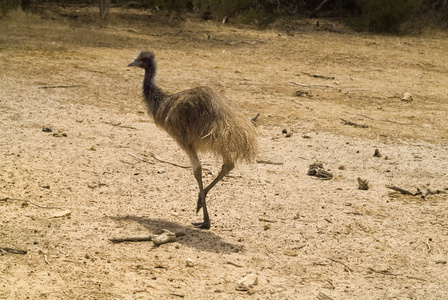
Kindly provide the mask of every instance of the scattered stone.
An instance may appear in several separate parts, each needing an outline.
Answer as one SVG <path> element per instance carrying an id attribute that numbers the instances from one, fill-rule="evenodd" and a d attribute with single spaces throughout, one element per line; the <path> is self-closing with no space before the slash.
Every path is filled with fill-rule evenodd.
<path id="1" fill-rule="evenodd" d="M 285 255 L 294 257 L 298 256 L 298 252 L 293 250 L 284 250 L 283 253 Z"/>
<path id="2" fill-rule="evenodd" d="M 42 130 L 44 132 L 52 132 L 52 129 L 49 127 L 43 127 Z"/>
<path id="3" fill-rule="evenodd" d="M 249 287 L 245 286 L 247 285 L 239 284 L 241 285 L 237 285 L 235 289 L 238 291 L 249 291 Z"/>
<path id="4" fill-rule="evenodd" d="M 65 210 L 61 211 L 54 213 L 52 217 L 55 218 L 59 218 L 67 216 L 70 216 L 72 212 L 69 210 Z"/>
<path id="5" fill-rule="evenodd" d="M 311 95 L 306 91 L 297 90 L 294 95 L 294 96 L 299 97 L 312 97 L 312 95 Z"/>
<path id="6" fill-rule="evenodd" d="M 403 98 L 401 100 L 405 102 L 411 102 L 413 101 L 413 97 L 412 94 L 406 92 L 406 93 L 403 94 Z"/>
<path id="7" fill-rule="evenodd" d="M 194 263 L 192 259 L 188 258 L 187 260 L 186 258 L 186 266 L 189 267 L 194 267 L 195 264 Z"/>
<path id="8" fill-rule="evenodd" d="M 375 149 L 374 154 L 373 156 L 376 157 L 381 157 L 382 156 L 379 151 L 379 149 Z"/>
<path id="9" fill-rule="evenodd" d="M 369 189 L 368 182 L 367 180 L 364 180 L 359 177 L 357 178 L 358 182 L 358 186 L 359 184 L 358 189 L 361 190 L 367 190 Z"/>
<path id="10" fill-rule="evenodd" d="M 238 283 L 239 286 L 243 286 L 241 285 L 248 287 L 254 286 L 258 284 L 258 277 L 256 274 L 252 273 L 251 273 L 242 278 Z"/>
<path id="11" fill-rule="evenodd" d="M 334 299 L 321 292 L 319 292 L 318 296 L 317 294 L 317 299 L 322 300 L 330 300 Z"/>
<path id="12" fill-rule="evenodd" d="M 66 137 L 68 136 L 67 133 L 63 132 L 59 132 L 57 133 L 53 133 L 53 136 L 56 137 Z"/>

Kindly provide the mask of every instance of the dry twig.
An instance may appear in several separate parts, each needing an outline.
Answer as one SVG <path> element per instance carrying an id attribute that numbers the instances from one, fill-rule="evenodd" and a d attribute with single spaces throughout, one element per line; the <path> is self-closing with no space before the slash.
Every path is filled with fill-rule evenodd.
<path id="1" fill-rule="evenodd" d="M 359 128 L 368 128 L 369 126 L 365 124 L 360 124 L 349 121 L 341 118 L 341 119 L 344 123 L 344 125 L 348 125 L 353 126 Z"/>
<path id="2" fill-rule="evenodd" d="M 114 123 L 112 122 L 105 122 L 105 124 L 106 124 L 118 127 L 132 129 L 137 129 L 137 128 L 130 126 L 125 125 L 121 125 L 121 122 Z"/>
<path id="3" fill-rule="evenodd" d="M 27 254 L 27 251 L 25 250 L 16 249 L 7 247 L 0 247 L 0 251 L 2 254 L 2 255 L 6 254 L 6 252 L 12 253 L 15 254 Z"/>
<path id="4" fill-rule="evenodd" d="M 59 207 L 46 206 L 42 206 L 32 202 L 33 201 L 23 199 L 11 198 L 7 197 L 5 198 L 1 198 L 0 201 L 5 201 L 5 202 L 9 200 L 16 201 L 20 201 L 31 204 L 32 205 L 40 208 L 49 209 L 63 209 Z"/>
<path id="5" fill-rule="evenodd" d="M 278 165 L 282 165 L 285 163 L 279 162 L 275 162 L 268 160 L 256 160 L 257 163 L 269 164 Z"/>
<path id="6" fill-rule="evenodd" d="M 316 88 L 332 88 L 337 89 L 339 88 L 331 86 L 325 85 L 313 85 L 303 84 L 292 81 L 290 82 L 293 84 L 298 85 L 303 87 Z"/>
<path id="7" fill-rule="evenodd" d="M 52 88 L 66 88 L 79 87 L 83 85 L 77 84 L 75 85 L 61 85 L 45 86 L 38 87 L 41 88 L 45 89 Z"/>
<path id="8" fill-rule="evenodd" d="M 330 260 L 334 262 L 342 264 L 345 268 L 351 272 L 353 272 L 353 271 L 348 265 L 343 262 L 332 258 L 327 258 Z"/>
<path id="9" fill-rule="evenodd" d="M 239 268 L 243 267 L 243 266 L 238 264 L 231 261 L 227 261 L 226 264 L 229 264 Z"/>

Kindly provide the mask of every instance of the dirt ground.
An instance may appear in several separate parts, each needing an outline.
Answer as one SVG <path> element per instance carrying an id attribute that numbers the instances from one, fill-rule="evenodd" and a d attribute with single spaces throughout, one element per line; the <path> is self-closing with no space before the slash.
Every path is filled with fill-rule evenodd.
<path id="1" fill-rule="evenodd" d="M 424 197 L 401 194 L 385 187 L 390 184 L 411 191 L 448 191 L 448 148 L 448 34 L 437 32 L 411 37 L 381 36 L 353 33 L 335 21 L 321 21 L 317 28 L 314 20 L 286 21 L 274 28 L 261 30 L 196 20 L 187 16 L 183 19 L 131 9 L 112 8 L 107 21 L 101 23 L 92 7 L 49 8 L 36 15 L 17 12 L 0 20 L 0 249 L 0 299 L 419 299 L 448 299 L 448 195 L 441 193 Z M 201 214 L 194 215 L 198 189 L 192 171 L 161 162 L 152 157 L 187 166 L 188 158 L 165 132 L 155 126 L 141 102 L 142 70 L 126 67 L 142 49 L 155 51 L 158 64 L 158 84 L 170 93 L 201 85 L 209 85 L 225 95 L 249 117 L 258 116 L 259 163 L 239 166 L 207 195 L 213 228 L 209 230 L 194 229 L 190 222 L 201 220 Z M 147 236 L 161 233 L 164 228 L 180 235 L 177 242 L 156 246 L 151 242 L 111 243 L 110 238 Z M 335 176 L 329 181 L 306 175 L 310 164 L 319 161 Z M 220 160 L 203 154 L 203 164 L 212 171 L 203 176 L 208 183 L 220 170 Z M 358 190 L 358 177 L 369 181 L 369 190 Z M 258 282 L 240 284 L 247 275 Z M 413 101 L 402 101 L 404 93 L 411 93 Z M 10 252 L 6 248 L 26 250 L 26 254 Z M 369 127 L 347 125 L 344 120 Z M 372 156 L 377 148 L 382 156 Z"/>

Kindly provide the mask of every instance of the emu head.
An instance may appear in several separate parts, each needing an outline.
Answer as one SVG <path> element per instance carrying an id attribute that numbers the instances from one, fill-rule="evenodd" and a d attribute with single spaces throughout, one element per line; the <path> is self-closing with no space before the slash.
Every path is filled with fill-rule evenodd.
<path id="1" fill-rule="evenodd" d="M 127 66 L 136 66 L 144 69 L 149 72 L 153 74 L 155 71 L 156 65 L 154 57 L 154 54 L 151 52 L 141 52 L 137 58 L 131 63 Z"/>

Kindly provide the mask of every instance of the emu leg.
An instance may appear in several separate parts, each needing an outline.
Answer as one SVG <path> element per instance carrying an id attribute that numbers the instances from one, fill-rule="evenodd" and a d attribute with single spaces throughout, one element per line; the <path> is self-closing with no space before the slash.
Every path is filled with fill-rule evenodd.
<path id="1" fill-rule="evenodd" d="M 203 187 L 202 176 L 202 167 L 198 158 L 196 154 L 195 153 L 190 156 L 192 164 L 194 174 L 195 178 L 197 181 L 199 189 L 199 200 L 197 201 L 200 201 L 203 208 L 203 222 L 196 223 L 192 223 L 195 227 L 203 229 L 209 229 L 210 227 L 210 221 L 208 212 L 206 204 L 206 193 Z"/>
<path id="2" fill-rule="evenodd" d="M 210 190 L 212 188 L 225 176 L 234 168 L 234 163 L 232 162 L 225 162 L 222 166 L 221 170 L 217 177 L 203 190 L 206 198 L 207 194 Z M 203 207 L 202 205 L 201 194 L 199 194 L 197 205 L 196 213 L 198 213 L 201 208 Z"/>

